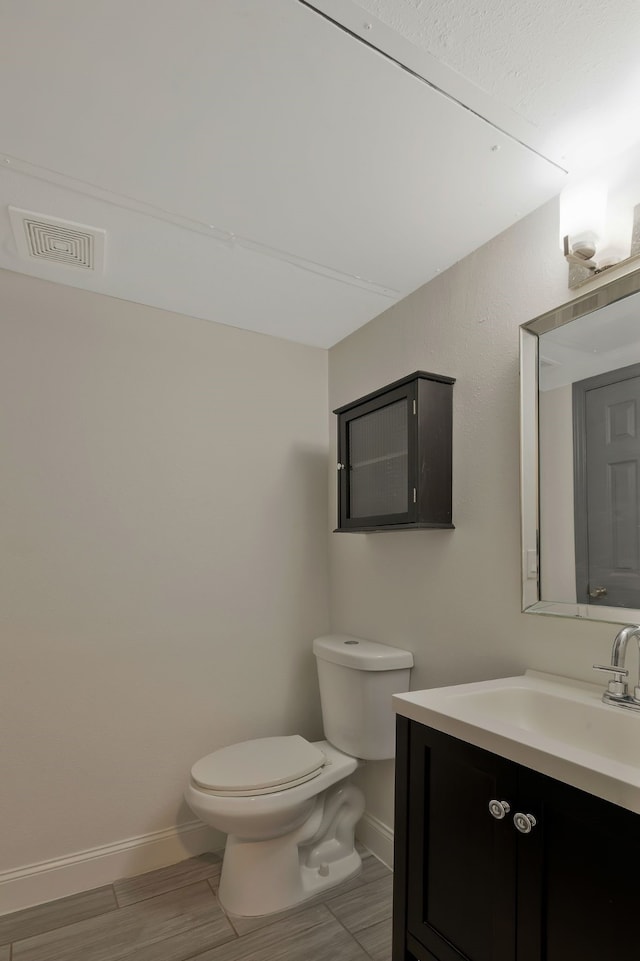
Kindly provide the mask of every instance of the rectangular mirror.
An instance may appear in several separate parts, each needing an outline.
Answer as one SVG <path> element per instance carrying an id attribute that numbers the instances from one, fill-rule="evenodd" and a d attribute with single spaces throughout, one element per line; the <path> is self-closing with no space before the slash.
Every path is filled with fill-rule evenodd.
<path id="1" fill-rule="evenodd" d="M 523 611 L 568 616 L 620 623 L 640 623 L 640 271 L 635 271 L 523 325 L 520 331 L 521 394 L 521 499 Z"/>

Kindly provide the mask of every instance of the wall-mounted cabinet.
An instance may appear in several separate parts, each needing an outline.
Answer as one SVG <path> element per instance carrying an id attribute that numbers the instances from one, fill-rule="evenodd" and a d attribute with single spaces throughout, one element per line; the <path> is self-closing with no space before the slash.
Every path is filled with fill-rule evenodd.
<path id="1" fill-rule="evenodd" d="M 452 458 L 452 408 L 453 378 L 419 371 L 333 411 L 338 417 L 338 531 L 365 531 L 431 528 L 453 528 L 451 500 Z"/>

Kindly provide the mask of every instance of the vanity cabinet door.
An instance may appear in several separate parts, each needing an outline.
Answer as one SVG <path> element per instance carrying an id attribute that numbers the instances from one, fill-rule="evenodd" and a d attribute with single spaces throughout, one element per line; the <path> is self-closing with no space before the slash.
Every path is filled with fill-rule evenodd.
<path id="1" fill-rule="evenodd" d="M 640 942 L 637 919 L 640 908 L 640 817 L 634 813 L 545 776 L 520 767 L 519 772 L 520 811 L 535 815 L 536 824 L 531 833 L 518 838 L 518 916 L 517 961 L 605 961 L 640 957 Z"/>
<path id="2" fill-rule="evenodd" d="M 398 717 L 396 805 L 396 870 L 394 880 L 394 961 L 614 961 L 640 958 L 640 816 L 623 808 L 407 719 Z M 489 800 L 508 802 L 511 810 L 498 821 L 489 812 Z"/>
<path id="3" fill-rule="evenodd" d="M 515 888 L 517 835 L 510 814 L 498 821 L 489 811 L 489 801 L 506 801 L 513 809 L 516 787 L 516 764 L 418 724 L 411 724 L 409 746 L 408 837 L 407 866 L 407 925 L 411 954 L 430 961 L 514 961 L 516 902 Z M 414 938 L 420 946 L 410 945 Z"/>

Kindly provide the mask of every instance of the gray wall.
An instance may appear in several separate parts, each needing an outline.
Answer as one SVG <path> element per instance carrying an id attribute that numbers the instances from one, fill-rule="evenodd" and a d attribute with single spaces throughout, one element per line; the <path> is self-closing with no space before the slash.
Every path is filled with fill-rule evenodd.
<path id="1" fill-rule="evenodd" d="M 327 352 L 0 271 L 0 429 L 3 530 L 0 564 L 1 661 L 0 666 L 0 822 L 2 829 L 0 871 L 139 836 L 193 819 L 181 798 L 192 762 L 217 747 L 254 736 L 298 732 L 313 738 L 321 732 L 312 638 L 328 628 L 327 571 Z"/>
<path id="2" fill-rule="evenodd" d="M 457 530 L 332 535 L 330 542 L 332 628 L 410 649 L 416 655 L 411 687 L 416 689 L 521 673 L 528 667 L 598 681 L 590 666 L 607 658 L 615 627 L 521 614 L 519 503 L 519 325 L 569 299 L 565 265 L 558 246 L 557 201 L 549 203 L 334 347 L 329 354 L 329 398 L 331 409 L 418 369 L 454 376 L 453 519 Z M 392 762 L 370 764 L 362 773 L 368 812 L 388 826 L 392 824 Z M 330 525 L 335 518 L 335 450 L 333 446 L 330 473 Z"/>

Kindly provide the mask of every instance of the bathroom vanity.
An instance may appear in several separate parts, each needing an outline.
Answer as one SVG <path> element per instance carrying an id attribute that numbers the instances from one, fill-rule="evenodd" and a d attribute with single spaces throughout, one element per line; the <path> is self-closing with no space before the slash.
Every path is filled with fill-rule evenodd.
<path id="1" fill-rule="evenodd" d="M 600 687 L 529 672 L 521 677 L 411 693 L 394 698 L 397 720 L 395 869 L 393 961 L 609 961 L 640 956 L 637 915 L 640 904 L 640 718 L 600 703 Z"/>

